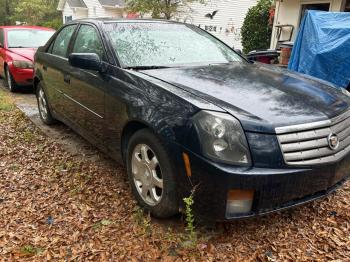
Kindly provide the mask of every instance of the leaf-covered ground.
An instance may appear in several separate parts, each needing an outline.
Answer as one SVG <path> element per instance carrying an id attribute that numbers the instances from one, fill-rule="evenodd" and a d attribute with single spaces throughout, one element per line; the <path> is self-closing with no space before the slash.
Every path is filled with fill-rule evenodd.
<path id="1" fill-rule="evenodd" d="M 220 224 L 212 231 L 198 229 L 198 240 L 194 248 L 186 248 L 186 233 L 180 218 L 173 219 L 171 223 L 151 220 L 138 209 L 131 194 L 124 169 L 116 165 L 108 164 L 104 161 L 91 162 L 72 155 L 64 150 L 62 146 L 44 135 L 18 110 L 14 108 L 6 94 L 0 90 L 0 261 L 141 261 L 311 261 L 350 261 L 350 182 L 334 194 L 324 199 L 296 209 L 249 220 Z"/>

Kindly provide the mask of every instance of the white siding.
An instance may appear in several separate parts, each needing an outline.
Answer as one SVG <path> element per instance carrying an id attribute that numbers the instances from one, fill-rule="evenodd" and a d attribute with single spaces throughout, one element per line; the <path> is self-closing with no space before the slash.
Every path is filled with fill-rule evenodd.
<path id="1" fill-rule="evenodd" d="M 86 18 L 88 14 L 88 10 L 84 9 L 75 9 L 75 12 L 74 19 L 81 19 Z"/>
<path id="2" fill-rule="evenodd" d="M 90 18 L 101 17 L 105 17 L 105 11 L 103 7 L 101 5 L 98 0 L 84 0 L 85 3 L 88 8 L 88 17 Z"/>
<path id="3" fill-rule="evenodd" d="M 189 23 L 199 26 L 204 29 L 205 29 L 223 41 L 230 46 L 241 49 L 242 48 L 241 41 L 241 34 L 240 32 L 244 19 L 249 8 L 257 4 L 257 0 L 207 0 L 206 4 L 194 3 L 190 4 L 190 10 L 184 10 L 175 20 L 183 21 Z M 84 12 L 80 10 L 75 12 L 71 9 L 67 3 L 66 4 L 63 12 L 63 16 L 73 15 L 73 19 L 88 17 L 122 17 L 124 12 L 120 9 L 103 8 L 98 0 L 84 0 L 84 1 L 89 10 Z M 213 20 L 204 16 L 210 12 L 211 13 L 216 10 L 219 10 Z"/>
<path id="4" fill-rule="evenodd" d="M 105 16 L 108 17 L 119 18 L 123 17 L 123 9 L 109 8 L 105 8 Z"/>
<path id="5" fill-rule="evenodd" d="M 88 10 L 86 9 L 74 8 L 72 9 L 67 2 L 66 2 L 64 6 L 63 13 L 63 21 L 65 24 L 65 17 L 72 16 L 73 21 L 74 20 L 79 19 L 86 18 L 88 14 Z"/>
<path id="6" fill-rule="evenodd" d="M 74 19 L 74 15 L 73 11 L 70 7 L 67 2 L 66 2 L 63 9 L 63 23 L 67 22 L 65 21 L 65 17 L 72 16 L 73 20 Z"/>
<path id="7" fill-rule="evenodd" d="M 199 26 L 203 29 L 205 29 L 218 38 L 230 46 L 240 49 L 242 48 L 241 41 L 241 35 L 240 31 L 243 24 L 244 19 L 249 8 L 257 4 L 257 0 L 210 0 L 205 3 L 207 4 L 194 3 L 189 6 L 193 10 L 182 13 L 176 20 L 182 21 Z M 215 10 L 219 10 L 213 20 L 204 16 L 207 14 L 214 12 Z"/>
<path id="8" fill-rule="evenodd" d="M 123 9 L 110 8 L 106 8 L 102 6 L 98 0 L 84 0 L 85 3 L 88 9 L 72 8 L 71 8 L 67 2 L 65 4 L 63 10 L 63 20 L 65 23 L 65 17 L 68 16 L 72 16 L 73 20 L 85 18 L 107 17 L 113 17 L 118 18 L 123 17 Z"/>

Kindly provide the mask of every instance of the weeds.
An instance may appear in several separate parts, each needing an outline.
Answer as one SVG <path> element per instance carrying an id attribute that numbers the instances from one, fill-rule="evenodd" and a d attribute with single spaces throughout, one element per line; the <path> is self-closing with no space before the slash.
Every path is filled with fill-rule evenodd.
<path id="1" fill-rule="evenodd" d="M 33 141 L 35 138 L 35 136 L 33 132 L 27 129 L 23 132 L 23 137 L 26 142 L 33 142 Z"/>
<path id="2" fill-rule="evenodd" d="M 31 245 L 26 245 L 21 248 L 20 252 L 25 255 L 37 255 L 43 253 L 44 249 L 37 247 L 35 247 Z"/>
<path id="3" fill-rule="evenodd" d="M 15 172 L 16 172 L 20 171 L 21 167 L 21 166 L 17 164 L 13 164 L 9 166 L 9 170 Z"/>
<path id="4" fill-rule="evenodd" d="M 11 100 L 8 95 L 6 95 L 4 91 L 0 90 L 0 111 L 4 111 L 7 112 L 13 110 L 14 106 Z"/>
<path id="5" fill-rule="evenodd" d="M 93 225 L 93 229 L 97 231 L 98 230 L 103 229 L 101 228 L 106 227 L 112 224 L 113 222 L 109 220 L 105 219 L 102 220 L 98 222 Z"/>
<path id="6" fill-rule="evenodd" d="M 144 212 L 140 207 L 136 207 L 134 210 L 134 218 L 136 222 L 142 229 L 142 233 L 147 235 L 151 235 L 152 232 L 151 221 L 150 213 L 147 214 L 147 216 L 145 216 Z"/>
<path id="7" fill-rule="evenodd" d="M 183 199 L 185 204 L 185 216 L 186 226 L 185 230 L 187 233 L 186 241 L 184 241 L 183 246 L 186 247 L 191 248 L 197 245 L 197 235 L 195 225 L 195 221 L 193 211 L 194 197 L 193 199 L 194 193 L 194 189 L 189 197 Z"/>
<path id="8" fill-rule="evenodd" d="M 167 231 L 165 235 L 165 239 L 170 242 L 174 242 L 173 243 L 178 241 L 178 238 L 180 234 L 178 234 L 174 233 L 172 228 L 170 226 L 169 228 L 168 226 Z"/>

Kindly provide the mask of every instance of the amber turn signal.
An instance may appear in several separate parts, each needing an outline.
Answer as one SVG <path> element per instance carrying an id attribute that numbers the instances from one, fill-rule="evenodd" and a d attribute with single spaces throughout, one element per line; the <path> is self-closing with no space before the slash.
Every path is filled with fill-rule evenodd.
<path id="1" fill-rule="evenodd" d="M 186 174 L 189 177 L 193 176 L 192 175 L 191 167 L 190 163 L 190 159 L 188 155 L 189 154 L 183 153 L 183 158 L 185 166 Z"/>

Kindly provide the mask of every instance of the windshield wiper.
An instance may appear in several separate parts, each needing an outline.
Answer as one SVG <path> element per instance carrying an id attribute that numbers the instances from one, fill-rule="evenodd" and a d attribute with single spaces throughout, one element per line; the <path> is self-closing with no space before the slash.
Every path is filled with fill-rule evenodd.
<path id="1" fill-rule="evenodd" d="M 26 48 L 28 47 L 20 46 L 12 46 L 10 47 L 8 48 Z"/>
<path id="2" fill-rule="evenodd" d="M 157 69 L 161 69 L 172 68 L 168 66 L 157 66 L 153 65 L 155 66 L 134 66 L 124 67 L 124 69 L 139 70 L 148 70 Z"/>

